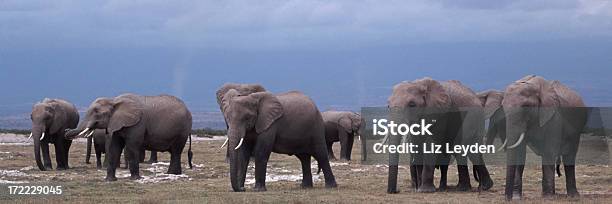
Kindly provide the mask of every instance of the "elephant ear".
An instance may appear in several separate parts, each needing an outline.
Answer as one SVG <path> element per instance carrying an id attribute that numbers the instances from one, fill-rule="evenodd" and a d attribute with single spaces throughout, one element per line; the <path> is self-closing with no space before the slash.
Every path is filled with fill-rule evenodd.
<path id="1" fill-rule="evenodd" d="M 430 78 L 425 78 L 420 80 L 417 82 L 425 86 L 425 102 L 427 106 L 428 107 L 441 108 L 445 108 L 450 107 L 450 105 L 451 101 L 449 96 L 446 92 L 442 85 L 437 81 L 434 80 Z"/>
<path id="2" fill-rule="evenodd" d="M 540 90 L 539 94 L 540 104 L 538 109 L 539 119 L 539 123 L 540 127 L 544 126 L 547 122 L 551 120 L 554 115 L 557 111 L 556 111 L 559 106 L 559 101 L 558 96 L 556 92 L 550 82 L 544 81 L 540 86 Z"/>
<path id="3" fill-rule="evenodd" d="M 483 93 L 477 94 L 482 103 L 483 101 L 485 119 L 488 119 L 492 117 L 495 112 L 496 112 L 502 107 L 503 95 L 502 93 L 497 91 L 492 90 L 490 91 L 485 92 L 487 93 Z"/>
<path id="4" fill-rule="evenodd" d="M 140 120 L 142 116 L 143 112 L 143 108 L 141 104 L 136 101 L 132 99 L 123 97 L 118 97 L 113 102 L 113 109 L 107 130 L 112 134 L 113 133 L 125 127 L 130 127 L 136 125 Z"/>
<path id="5" fill-rule="evenodd" d="M 352 130 L 354 132 L 358 132 L 362 124 L 361 117 L 358 113 L 355 113 L 351 112 Z"/>
<path id="6" fill-rule="evenodd" d="M 260 133 L 266 130 L 279 118 L 284 114 L 283 108 L 280 102 L 277 97 L 272 94 L 268 92 L 259 92 L 248 95 L 258 99 L 259 103 L 258 104 L 258 112 L 256 117 L 255 128 L 257 133 Z"/>
<path id="7" fill-rule="evenodd" d="M 353 130 L 353 123 L 350 117 L 351 116 L 345 115 L 344 116 L 339 118 L 338 121 L 339 126 L 341 126 L 345 131 L 350 132 Z"/>
<path id="8" fill-rule="evenodd" d="M 230 103 L 231 99 L 235 97 L 241 95 L 234 89 L 230 89 L 220 98 L 221 100 L 219 104 L 221 106 L 221 110 L 224 115 L 225 118 L 228 118 L 226 114 L 229 107 L 230 107 Z"/>
<path id="9" fill-rule="evenodd" d="M 62 126 L 66 123 L 67 120 L 66 111 L 62 109 L 62 107 L 57 102 L 57 101 L 50 99 L 49 100 L 45 99 L 46 103 L 45 110 L 52 114 L 53 116 L 53 122 L 51 126 L 50 128 L 49 126 L 49 133 L 57 133 L 60 131 L 64 131 L 60 129 L 63 127 Z"/>

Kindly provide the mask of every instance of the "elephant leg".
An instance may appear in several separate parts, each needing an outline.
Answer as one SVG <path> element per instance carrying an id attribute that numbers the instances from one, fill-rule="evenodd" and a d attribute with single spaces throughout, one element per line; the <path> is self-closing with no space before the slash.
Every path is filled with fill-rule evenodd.
<path id="1" fill-rule="evenodd" d="M 440 177 L 439 191 L 446 191 L 448 189 L 447 180 L 448 165 L 440 165 L 441 179 Z"/>
<path id="2" fill-rule="evenodd" d="M 335 160 L 333 161 L 337 160 L 333 152 L 333 142 L 327 142 L 327 146 L 328 154 L 330 160 Z"/>
<path id="3" fill-rule="evenodd" d="M 470 191 L 472 186 L 471 185 L 470 177 L 469 174 L 469 170 L 466 157 L 460 156 L 461 155 L 456 155 L 455 157 L 457 161 L 457 167 L 459 182 L 458 180 L 457 189 L 459 191 Z"/>
<path id="4" fill-rule="evenodd" d="M 568 196 L 573 197 L 578 197 L 580 196 L 576 186 L 575 169 L 575 156 L 564 156 L 563 159 L 564 169 L 566 180 L 566 187 Z"/>
<path id="5" fill-rule="evenodd" d="M 93 137 L 89 137 L 88 139 L 87 137 L 86 155 L 86 164 L 90 164 L 91 150 L 92 149 Z"/>
<path id="6" fill-rule="evenodd" d="M 131 146 L 139 143 L 137 143 L 132 141 L 130 142 L 126 142 L 125 153 L 125 155 L 130 159 L 125 163 L 129 163 L 129 168 L 131 176 L 130 177 L 131 180 L 135 180 L 143 178 L 139 175 L 139 160 L 136 158 L 140 158 L 140 154 L 141 152 L 140 148 L 136 148 L 141 146 L 139 145 L 135 146 Z"/>
<path id="7" fill-rule="evenodd" d="M 116 181 L 117 179 L 115 173 L 116 173 L 116 169 L 118 166 L 120 162 L 121 155 L 125 145 L 123 138 L 114 135 L 110 142 L 109 150 L 106 152 L 106 156 L 110 157 L 109 158 L 109 164 L 107 167 L 107 175 L 105 180 L 108 181 Z"/>
<path id="8" fill-rule="evenodd" d="M 546 196 L 553 196 L 555 193 L 555 183 L 554 179 L 555 173 L 555 165 L 542 165 L 543 172 L 542 179 L 542 183 L 543 195 Z"/>
<path id="9" fill-rule="evenodd" d="M 349 135 L 348 139 L 347 140 L 347 153 L 346 151 L 347 160 L 351 160 L 352 150 L 352 149 L 354 142 L 355 136 L 353 135 Z"/>
<path id="10" fill-rule="evenodd" d="M 140 149 L 139 158 L 138 156 L 139 160 L 139 163 L 144 163 L 146 153 L 144 147 L 141 147 Z"/>
<path id="11" fill-rule="evenodd" d="M 55 144 L 55 153 L 56 158 L 57 166 L 56 170 L 65 170 L 67 169 L 67 165 L 65 163 L 65 149 L 66 151 L 65 143 L 58 138 L 57 137 Z"/>
<path id="12" fill-rule="evenodd" d="M 69 166 L 69 152 L 72 142 L 72 140 L 63 139 L 61 140 L 64 140 L 64 148 L 65 146 L 64 152 L 64 156 L 65 168 L 67 169 L 71 168 Z"/>
<path id="13" fill-rule="evenodd" d="M 267 168 L 267 164 L 272 150 L 272 144 L 266 142 L 269 141 L 264 141 L 258 140 L 257 144 L 256 144 L 254 153 L 255 167 L 255 182 L 254 191 L 267 191 L 265 184 Z"/>
<path id="14" fill-rule="evenodd" d="M 42 152 L 44 167 L 47 169 L 52 169 L 52 165 L 49 152 L 49 143 L 41 142 L 40 144 Z"/>
<path id="15" fill-rule="evenodd" d="M 482 191 L 490 189 L 493 185 L 493 182 L 487 169 L 483 159 L 482 154 L 468 154 L 469 158 L 472 162 L 474 164 L 473 167 L 476 174 L 477 172 L 479 184 L 478 189 Z"/>
<path id="16" fill-rule="evenodd" d="M 524 168 L 524 165 L 517 165 L 516 167 L 514 180 L 513 195 L 512 194 L 513 199 L 521 199 L 522 197 L 522 180 Z"/>
<path id="17" fill-rule="evenodd" d="M 434 175 L 435 165 L 429 164 L 425 164 L 427 165 L 423 165 L 423 168 L 421 178 L 421 184 L 417 191 L 418 192 L 424 193 L 428 193 L 435 192 L 435 187 L 433 183 L 433 179 Z"/>
<path id="18" fill-rule="evenodd" d="M 157 163 L 158 161 L 157 155 L 157 151 L 151 151 L 150 156 L 150 158 L 148 162 L 146 163 Z"/>
<path id="19" fill-rule="evenodd" d="M 97 169 L 101 169 L 102 167 L 101 156 L 102 152 L 100 150 L 96 150 L 95 152 L 96 156 L 96 167 Z M 105 159 L 106 160 L 106 156 Z M 106 163 L 106 161 L 104 162 Z"/>
<path id="20" fill-rule="evenodd" d="M 514 181 L 516 174 L 516 169 L 517 165 L 507 165 L 506 170 L 506 177 L 505 194 L 505 198 L 508 202 L 509 201 L 513 199 L 513 191 Z"/>
<path id="21" fill-rule="evenodd" d="M 411 176 L 411 184 L 413 189 L 416 190 L 417 190 L 420 185 L 420 177 L 419 175 L 422 170 L 422 165 L 412 165 L 410 166 Z"/>
<path id="22" fill-rule="evenodd" d="M 323 146 L 322 148 L 318 148 L 315 150 L 315 154 L 313 155 L 319 166 L 322 170 L 324 174 L 325 182 L 325 186 L 328 188 L 333 188 L 337 187 L 337 184 L 331 168 L 328 156 L 325 151 Z"/>
<path id="23" fill-rule="evenodd" d="M 347 151 L 349 151 L 348 148 L 348 138 L 349 136 L 347 132 L 341 129 L 338 129 L 338 135 L 340 142 L 341 146 L 340 157 L 341 160 L 348 160 Z"/>
<path id="24" fill-rule="evenodd" d="M 309 155 L 303 154 L 300 154 L 296 155 L 299 159 L 301 163 L 303 176 L 301 187 L 304 188 L 312 188 L 313 186 L 312 178 L 311 165 L 311 156 Z"/>

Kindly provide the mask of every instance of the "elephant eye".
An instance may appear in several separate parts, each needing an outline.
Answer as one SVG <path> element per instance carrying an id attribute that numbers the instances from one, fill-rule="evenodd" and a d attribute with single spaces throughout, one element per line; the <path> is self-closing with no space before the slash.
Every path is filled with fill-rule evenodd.
<path id="1" fill-rule="evenodd" d="M 413 101 L 410 101 L 408 104 L 409 107 L 415 107 L 416 105 L 417 104 Z"/>

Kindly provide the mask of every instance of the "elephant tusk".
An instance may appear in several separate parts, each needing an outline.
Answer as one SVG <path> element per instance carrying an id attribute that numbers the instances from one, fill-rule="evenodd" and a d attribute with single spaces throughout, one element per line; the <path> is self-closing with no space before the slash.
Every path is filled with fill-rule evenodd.
<path id="1" fill-rule="evenodd" d="M 506 138 L 503 143 L 497 150 L 497 152 L 499 152 L 503 151 L 503 148 L 504 150 L 507 142 L 507 138 Z"/>
<path id="2" fill-rule="evenodd" d="M 524 131 L 520 136 L 518 140 L 515 144 L 508 147 L 508 149 L 512 149 L 518 146 L 523 141 L 524 137 L 524 133 L 525 135 Z"/>
<path id="3" fill-rule="evenodd" d="M 220 149 L 224 147 L 225 147 L 228 142 L 229 138 L 226 138 L 226 139 L 220 148 Z"/>
<path id="4" fill-rule="evenodd" d="M 92 130 L 84 137 L 88 138 L 92 135 L 94 134 L 95 130 Z"/>
<path id="5" fill-rule="evenodd" d="M 45 132 L 43 132 L 41 137 L 40 140 L 42 141 L 43 140 L 45 136 Z"/>
<path id="6" fill-rule="evenodd" d="M 240 138 L 242 139 L 238 142 L 240 143 L 235 147 L 235 151 L 236 150 L 240 148 L 243 142 L 244 138 Z"/>
<path id="7" fill-rule="evenodd" d="M 33 134 L 31 132 L 28 138 L 28 140 L 30 140 Z"/>
<path id="8" fill-rule="evenodd" d="M 78 136 L 80 136 L 84 134 L 90 130 L 90 128 L 86 128 L 86 129 L 79 133 Z"/>

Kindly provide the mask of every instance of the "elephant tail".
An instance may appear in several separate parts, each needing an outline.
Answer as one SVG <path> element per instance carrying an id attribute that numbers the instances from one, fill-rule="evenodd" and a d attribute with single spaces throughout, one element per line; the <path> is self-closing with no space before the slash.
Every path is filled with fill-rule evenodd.
<path id="1" fill-rule="evenodd" d="M 561 159 L 561 157 L 557 157 L 556 164 L 556 172 L 559 178 L 560 177 L 562 176 L 560 169 Z"/>
<path id="2" fill-rule="evenodd" d="M 478 172 L 476 169 L 477 168 L 472 168 L 473 172 L 474 179 L 478 182 L 480 182 Z"/>
<path id="3" fill-rule="evenodd" d="M 189 168 L 192 169 L 193 169 L 192 161 L 193 155 L 192 149 L 191 145 L 192 147 L 192 142 L 191 135 L 189 135 L 189 143 L 188 156 L 188 160 Z"/>

